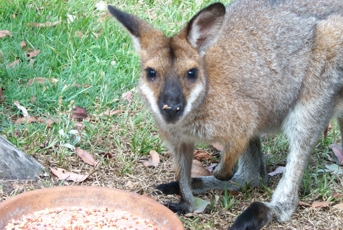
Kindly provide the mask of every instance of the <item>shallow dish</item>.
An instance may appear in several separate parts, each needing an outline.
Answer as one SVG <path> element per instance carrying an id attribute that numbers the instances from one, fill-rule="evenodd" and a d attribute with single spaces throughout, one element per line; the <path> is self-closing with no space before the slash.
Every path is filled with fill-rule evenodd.
<path id="1" fill-rule="evenodd" d="M 177 215 L 161 204 L 150 198 L 122 190 L 101 187 L 85 186 L 65 186 L 63 187 L 56 187 L 40 189 L 23 193 L 0 203 L 0 229 L 3 229 L 13 219 L 18 219 L 25 215 L 27 215 L 37 211 L 47 209 L 76 207 L 87 208 L 107 208 L 130 212 L 132 214 L 149 220 L 155 224 L 159 229 L 172 230 L 180 230 L 184 229 L 182 224 Z"/>

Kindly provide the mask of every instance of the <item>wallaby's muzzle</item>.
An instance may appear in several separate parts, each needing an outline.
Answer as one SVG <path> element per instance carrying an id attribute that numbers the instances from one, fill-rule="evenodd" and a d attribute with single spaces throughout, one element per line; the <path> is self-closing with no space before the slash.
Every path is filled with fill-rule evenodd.
<path id="1" fill-rule="evenodd" d="M 179 81 L 175 78 L 171 78 L 166 81 L 164 85 L 163 89 L 158 99 L 158 103 L 160 110 L 161 113 L 167 123 L 175 123 L 182 115 L 184 110 L 185 104 L 185 100 L 184 96 L 182 92 L 182 87 Z"/>

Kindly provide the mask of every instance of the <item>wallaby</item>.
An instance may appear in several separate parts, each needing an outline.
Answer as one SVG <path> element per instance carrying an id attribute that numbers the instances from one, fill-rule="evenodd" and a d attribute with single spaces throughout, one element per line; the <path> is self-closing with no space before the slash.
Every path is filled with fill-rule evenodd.
<path id="1" fill-rule="evenodd" d="M 181 196 L 180 203 L 168 205 L 173 211 L 181 213 L 194 211 L 193 193 L 203 192 L 210 188 L 224 188 L 224 181 L 228 181 L 229 189 L 238 189 L 237 183 L 242 186 L 251 182 L 256 186 L 260 184 L 259 177 L 266 180 L 266 174 L 259 136 L 264 134 L 282 131 L 288 139 L 290 147 L 285 171 L 269 203 L 254 202 L 238 217 L 230 229 L 259 229 L 273 219 L 281 222 L 289 220 L 298 203 L 298 190 L 307 162 L 308 156 L 331 118 L 336 117 L 342 132 L 343 123 L 343 0 L 237 0 L 226 7 L 221 3 L 215 3 L 205 8 L 195 15 L 178 34 L 169 38 L 162 32 L 139 18 L 109 6 L 110 13 L 127 29 L 140 56 L 142 70 L 138 88 L 143 99 L 152 112 L 162 137 L 174 157 L 178 181 L 158 186 L 164 193 L 179 192 Z M 194 144 L 199 142 L 210 144 L 216 142 L 224 146 L 220 161 L 214 172 L 214 177 L 191 178 L 191 172 Z M 236 172 L 232 169 L 238 159 L 238 168 Z"/>

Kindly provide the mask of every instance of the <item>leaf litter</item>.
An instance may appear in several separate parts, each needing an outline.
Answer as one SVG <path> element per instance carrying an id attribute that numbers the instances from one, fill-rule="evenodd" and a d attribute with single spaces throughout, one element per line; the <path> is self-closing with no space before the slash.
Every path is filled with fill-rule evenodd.
<path id="1" fill-rule="evenodd" d="M 75 153 L 86 163 L 93 166 L 96 166 L 98 162 L 96 161 L 90 153 L 80 148 L 76 147 L 75 149 Z"/>
<path id="2" fill-rule="evenodd" d="M 147 159 L 141 159 L 141 161 L 145 167 L 156 167 L 154 168 L 158 167 L 158 166 L 160 162 L 160 157 L 158 153 L 154 150 L 151 150 L 149 153 L 150 157 L 146 160 Z"/>
<path id="3" fill-rule="evenodd" d="M 8 30 L 0 30 L 0 38 L 9 37 L 13 36 L 12 35 L 12 33 Z"/>

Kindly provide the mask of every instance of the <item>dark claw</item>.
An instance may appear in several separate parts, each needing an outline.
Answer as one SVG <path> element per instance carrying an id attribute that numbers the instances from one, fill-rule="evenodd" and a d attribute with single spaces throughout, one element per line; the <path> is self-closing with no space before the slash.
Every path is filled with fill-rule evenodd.
<path id="1" fill-rule="evenodd" d="M 240 215 L 239 215 L 230 229 L 231 230 L 256 230 L 260 229 L 271 220 L 272 216 L 271 215 L 271 210 L 264 204 L 260 202 L 254 202 Z"/>
<path id="2" fill-rule="evenodd" d="M 188 209 L 186 204 L 182 202 L 178 203 L 174 203 L 168 202 L 170 203 L 163 204 L 167 207 L 172 211 L 178 215 L 185 214 L 185 213 L 189 213 L 190 211 Z"/>
<path id="3" fill-rule="evenodd" d="M 161 184 L 156 187 L 156 189 L 160 190 L 162 193 L 167 194 L 178 194 L 179 196 L 180 192 L 180 188 L 179 183 L 178 181 L 176 181 L 169 183 L 165 184 Z"/>

